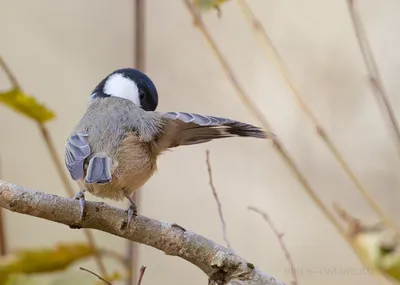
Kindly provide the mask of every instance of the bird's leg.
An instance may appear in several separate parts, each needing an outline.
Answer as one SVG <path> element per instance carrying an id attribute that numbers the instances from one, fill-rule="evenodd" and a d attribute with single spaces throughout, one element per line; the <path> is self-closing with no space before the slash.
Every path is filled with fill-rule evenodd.
<path id="1" fill-rule="evenodd" d="M 127 197 L 126 197 L 130 202 L 131 203 L 127 211 L 128 211 L 128 216 L 127 227 L 129 227 L 131 221 L 134 216 L 137 216 L 137 208 L 138 208 L 136 203 L 133 199 L 133 197 L 129 196 Z"/>
<path id="2" fill-rule="evenodd" d="M 87 190 L 81 190 L 77 192 L 77 194 L 72 198 L 78 200 L 79 200 L 80 204 L 80 217 L 79 221 L 81 221 L 83 219 L 85 203 L 85 199 L 84 192 Z"/>

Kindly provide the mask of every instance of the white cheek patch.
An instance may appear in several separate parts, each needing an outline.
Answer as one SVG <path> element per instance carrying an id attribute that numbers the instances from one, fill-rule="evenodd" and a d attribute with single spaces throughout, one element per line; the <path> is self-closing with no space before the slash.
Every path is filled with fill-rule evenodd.
<path id="1" fill-rule="evenodd" d="M 106 94 L 113 96 L 130 100 L 138 106 L 141 107 L 138 87 L 136 83 L 130 79 L 123 76 L 122 74 L 117 73 L 110 76 L 107 80 L 102 91 Z"/>

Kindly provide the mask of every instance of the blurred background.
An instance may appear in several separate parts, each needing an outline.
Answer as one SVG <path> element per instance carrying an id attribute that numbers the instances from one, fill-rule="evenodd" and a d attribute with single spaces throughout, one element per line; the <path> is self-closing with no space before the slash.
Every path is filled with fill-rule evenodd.
<path id="1" fill-rule="evenodd" d="M 371 271 L 365 271 L 356 254 L 310 198 L 270 141 L 234 138 L 194 146 L 177 148 L 159 158 L 159 170 L 140 192 L 139 210 L 141 214 L 163 221 L 178 224 L 225 246 L 217 206 L 209 186 L 205 151 L 209 149 L 214 179 L 223 211 L 230 243 L 237 253 L 273 276 L 288 283 L 292 278 L 289 267 L 278 241 L 266 222 L 258 215 L 249 211 L 247 206 L 255 206 L 265 211 L 284 235 L 284 240 L 296 267 L 299 284 L 378 284 Z M 377 102 L 354 30 L 346 1 L 312 0 L 247 0 L 249 5 L 274 43 L 290 73 L 292 82 L 370 195 L 396 227 L 400 226 L 399 213 L 400 158 L 397 144 L 383 110 Z M 1 0 L 0 5 L 0 53 L 25 91 L 54 111 L 56 117 L 46 124 L 62 163 L 66 138 L 85 111 L 92 90 L 102 78 L 115 69 L 135 66 L 135 0 L 110 1 L 104 0 L 37 1 Z M 379 218 L 370 208 L 317 133 L 315 127 L 295 99 L 283 76 L 268 57 L 236 0 L 232 0 L 222 4 L 220 18 L 215 8 L 202 12 L 202 20 L 231 66 L 241 85 L 269 121 L 273 130 L 314 190 L 329 209 L 336 203 L 367 224 L 379 222 Z M 232 118 L 257 125 L 261 125 L 241 101 L 183 2 L 179 0 L 145 0 L 145 71 L 156 85 L 159 93 L 159 111 L 185 111 Z M 2 180 L 30 188 L 63 196 L 67 195 L 36 122 L 0 104 L 0 147 Z M 395 114 L 399 108 L 400 36 L 398 32 L 400 2 L 395 0 L 364 0 L 356 5 L 379 69 L 385 89 Z M 3 211 L 7 251 L 28 248 L 51 247 L 60 243 L 86 242 L 83 230 L 72 230 L 66 226 L 19 214 Z M 206 284 L 207 276 L 188 262 L 143 245 L 137 245 L 138 257 L 134 264 L 148 266 L 142 284 Z M 96 230 L 94 234 L 98 246 L 126 256 L 127 241 Z M 71 265 L 69 270 L 95 283 L 95 277 L 78 270 L 80 265 L 99 273 L 96 263 L 90 258 Z M 122 266 L 114 259 L 105 257 L 104 261 L 110 273 Z M 12 88 L 5 74 L 0 70 L 0 91 Z M 106 202 L 125 208 L 127 203 Z M 85 199 L 100 201 L 88 193 Z M 121 280 L 114 284 L 126 284 Z"/>

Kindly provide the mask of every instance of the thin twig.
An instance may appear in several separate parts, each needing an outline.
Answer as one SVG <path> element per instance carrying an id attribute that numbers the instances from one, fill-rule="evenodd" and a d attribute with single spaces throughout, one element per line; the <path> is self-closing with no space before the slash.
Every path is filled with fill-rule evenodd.
<path id="1" fill-rule="evenodd" d="M 178 225 L 159 221 L 138 214 L 128 226 L 126 222 L 126 210 L 110 206 L 103 202 L 97 202 L 87 201 L 85 205 L 86 218 L 80 220 L 80 208 L 79 201 L 52 194 L 48 194 L 5 182 L 0 180 L 0 206 L 11 211 L 66 225 L 72 228 L 89 228 L 98 230 L 161 250 L 167 255 L 179 257 L 193 264 L 203 271 L 208 276 L 210 281 L 219 284 L 236 284 L 240 281 L 244 285 L 283 285 L 283 283 L 264 272 L 257 266 L 250 263 L 231 250 L 193 232 L 189 231 Z"/>
<path id="2" fill-rule="evenodd" d="M 68 195 L 72 198 L 74 195 L 74 191 L 64 170 L 62 163 L 57 154 L 57 151 L 45 124 L 38 122 L 38 126 L 41 132 L 42 138 L 43 138 L 55 167 L 65 189 Z M 88 241 L 88 243 L 95 252 L 95 260 L 97 264 L 102 275 L 107 276 L 107 272 L 104 264 L 98 252 L 94 237 L 92 233 L 85 228 L 84 233 Z M 13 74 L 11 70 L 0 55 L 0 66 L 5 72 L 9 80 L 13 86 L 13 88 L 16 88 L 22 91 L 21 86 L 17 79 Z"/>
<path id="3" fill-rule="evenodd" d="M 146 51 L 146 5 L 145 0 L 133 0 L 134 14 L 134 36 L 133 34 L 134 42 L 134 66 L 139 70 L 145 73 Z M 126 279 L 126 285 L 133 285 L 134 281 L 133 277 L 135 272 L 138 268 L 139 252 L 137 244 L 132 242 L 128 240 L 126 246 L 126 256 L 127 264 L 129 268 L 128 275 Z M 137 190 L 139 191 L 135 191 L 132 197 L 135 201 L 139 208 L 140 204 L 142 189 Z"/>
<path id="4" fill-rule="evenodd" d="M 209 150 L 206 150 L 206 162 L 208 171 L 209 179 L 209 184 L 211 188 L 214 198 L 217 204 L 219 216 L 221 221 L 223 234 L 223 238 L 229 249 L 232 249 L 231 245 L 227 236 L 226 225 L 222 211 L 222 206 L 219 199 L 216 188 L 215 187 L 213 182 L 213 178 L 211 164 L 209 154 Z"/>
<path id="5" fill-rule="evenodd" d="M 85 271 L 95 276 L 99 279 L 103 281 L 107 284 L 112 285 L 112 283 L 108 281 L 99 275 L 88 269 L 81 267 L 79 267 L 80 270 Z"/>
<path id="6" fill-rule="evenodd" d="M 269 36 L 261 23 L 257 18 L 245 0 L 237 0 L 238 3 L 245 17 L 252 27 L 256 35 L 257 35 L 264 47 L 268 58 L 272 60 L 291 91 L 294 97 L 303 111 L 314 125 L 318 135 L 324 142 L 332 154 L 338 162 L 352 182 L 361 195 L 366 201 L 371 208 L 387 226 L 395 230 L 394 225 L 371 196 L 370 196 L 369 192 L 359 179 L 341 154 L 331 138 L 323 128 L 311 109 L 303 99 L 300 93 L 294 85 L 290 77 L 290 73 L 283 60 L 278 50 Z"/>
<path id="7" fill-rule="evenodd" d="M 5 256 L 7 253 L 6 240 L 5 223 L 5 219 L 3 215 L 3 210 L 4 209 L 0 208 L 0 256 Z M 0 179 L 2 179 L 2 161 L 0 156 Z"/>
<path id="8" fill-rule="evenodd" d="M 348 225 L 348 233 L 350 237 L 354 237 L 357 234 L 362 230 L 362 226 L 361 222 L 357 219 L 353 217 L 346 211 L 336 203 L 333 203 L 333 208 L 341 219 Z"/>
<path id="9" fill-rule="evenodd" d="M 0 256 L 5 256 L 7 253 L 6 246 L 6 242 L 5 225 L 5 219 L 3 215 L 3 209 L 0 209 Z"/>
<path id="10" fill-rule="evenodd" d="M 142 265 L 140 269 L 139 278 L 137 284 L 137 285 L 141 285 L 142 279 L 144 275 L 146 268 L 146 266 Z"/>
<path id="11" fill-rule="evenodd" d="M 192 16 L 196 25 L 199 29 L 216 57 L 220 63 L 229 80 L 236 90 L 239 97 L 243 103 L 253 116 L 259 120 L 265 130 L 272 131 L 269 123 L 265 117 L 259 110 L 248 95 L 244 92 L 226 59 L 224 57 L 202 21 L 198 11 L 189 0 L 182 0 L 188 10 Z M 354 246 L 344 230 L 335 218 L 323 203 L 309 183 L 307 179 L 299 169 L 294 161 L 278 138 L 274 138 L 274 145 L 276 150 L 293 173 L 305 191 L 305 192 L 332 225 L 333 225 L 340 235 L 357 255 L 364 266 L 368 264 L 362 256 L 357 248 Z"/>
<path id="12" fill-rule="evenodd" d="M 385 90 L 377 64 L 373 54 L 372 49 L 365 32 L 362 22 L 355 5 L 354 0 L 346 0 L 358 44 L 362 54 L 365 65 L 369 74 L 369 79 L 375 94 L 377 100 L 379 105 L 381 106 L 381 110 L 387 118 L 391 126 L 392 131 L 396 138 L 396 145 L 400 155 L 400 128 L 388 96 Z"/>
<path id="13" fill-rule="evenodd" d="M 11 70 L 1 56 L 0 54 L 0 65 L 6 74 L 9 80 L 13 87 L 21 90 L 21 86 L 16 78 L 11 71 Z"/>
<path id="14" fill-rule="evenodd" d="M 298 285 L 298 278 L 296 273 L 296 269 L 292 258 L 288 249 L 285 244 L 283 240 L 283 234 L 278 231 L 278 230 L 272 221 L 266 213 L 259 209 L 255 207 L 249 205 L 248 209 L 257 213 L 261 215 L 266 222 L 268 223 L 274 234 L 277 238 L 280 244 L 280 246 L 285 255 L 286 258 L 289 264 L 290 269 L 293 275 L 293 279 L 291 283 L 294 285 Z"/>

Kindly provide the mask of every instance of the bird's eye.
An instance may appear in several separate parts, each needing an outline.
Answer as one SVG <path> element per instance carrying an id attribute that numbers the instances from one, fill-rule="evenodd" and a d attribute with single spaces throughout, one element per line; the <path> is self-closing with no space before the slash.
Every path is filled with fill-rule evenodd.
<path id="1" fill-rule="evenodd" d="M 140 97 L 139 95 L 141 101 L 142 100 L 143 100 L 145 96 L 145 94 L 144 93 L 140 93 Z"/>

